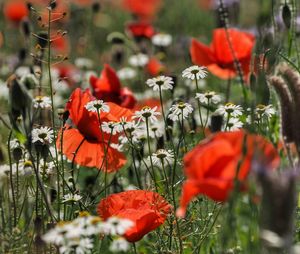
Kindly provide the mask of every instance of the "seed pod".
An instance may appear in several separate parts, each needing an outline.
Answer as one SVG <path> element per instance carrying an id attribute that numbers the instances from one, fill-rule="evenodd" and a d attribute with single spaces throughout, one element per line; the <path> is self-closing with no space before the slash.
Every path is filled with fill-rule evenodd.
<path id="1" fill-rule="evenodd" d="M 294 104 L 295 108 L 295 114 L 293 120 L 295 127 L 295 141 L 298 145 L 299 147 L 300 143 L 300 120 L 298 116 L 298 111 L 300 108 L 300 75 L 290 67 L 287 64 L 279 66 L 279 71 L 280 73 L 286 81 L 290 90 Z"/>
<path id="2" fill-rule="evenodd" d="M 110 34 L 107 37 L 107 41 L 113 44 L 124 44 L 124 35 L 118 32 L 114 32 Z"/>
<path id="3" fill-rule="evenodd" d="M 291 25 L 291 11 L 289 6 L 286 2 L 282 9 L 282 18 L 285 25 L 287 29 L 290 29 Z"/>
<path id="4" fill-rule="evenodd" d="M 295 141 L 295 136 L 294 132 L 295 128 L 294 121 L 295 109 L 293 103 L 291 94 L 287 85 L 281 77 L 278 77 L 274 76 L 269 79 L 270 83 L 270 85 L 274 87 L 276 92 L 279 97 L 281 104 L 280 103 L 281 109 L 281 114 L 282 134 L 284 138 L 285 138 L 287 142 L 291 142 Z"/>

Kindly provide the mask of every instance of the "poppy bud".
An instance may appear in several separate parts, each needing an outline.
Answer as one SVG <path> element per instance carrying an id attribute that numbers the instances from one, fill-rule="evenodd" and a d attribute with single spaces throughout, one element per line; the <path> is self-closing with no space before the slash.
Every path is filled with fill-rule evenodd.
<path id="1" fill-rule="evenodd" d="M 26 116 L 26 108 L 31 107 L 31 98 L 29 94 L 25 88 L 17 79 L 15 75 L 13 75 L 9 77 L 7 81 L 7 85 L 9 89 L 9 98 L 11 109 L 12 114 L 13 114 L 15 119 L 21 115 L 23 116 L 23 120 L 25 120 Z"/>
<path id="2" fill-rule="evenodd" d="M 30 12 L 33 8 L 32 3 L 31 2 L 27 2 L 26 4 L 27 6 L 27 8 Z"/>
<path id="3" fill-rule="evenodd" d="M 157 142 L 157 151 L 159 149 L 163 149 L 165 144 L 163 135 L 162 137 L 159 138 Z"/>
<path id="4" fill-rule="evenodd" d="M 41 31 L 43 32 L 38 33 L 38 46 L 39 44 L 41 48 L 45 48 L 48 44 L 48 36 L 47 32 Z"/>
<path id="5" fill-rule="evenodd" d="M 54 189 L 50 189 L 50 202 L 52 203 L 56 200 L 57 196 L 57 191 Z"/>
<path id="6" fill-rule="evenodd" d="M 36 232 L 39 234 L 39 232 L 41 232 L 43 224 L 43 221 L 41 217 L 39 216 L 37 216 L 34 221 L 34 225 L 35 231 Z"/>
<path id="7" fill-rule="evenodd" d="M 290 29 L 291 25 L 291 16 L 292 16 L 290 8 L 288 4 L 286 2 L 284 6 L 283 5 L 282 14 L 282 18 L 285 25 L 287 29 Z"/>
<path id="8" fill-rule="evenodd" d="M 116 50 L 113 54 L 113 59 L 116 64 L 121 64 L 124 58 L 124 54 L 123 50 Z"/>
<path id="9" fill-rule="evenodd" d="M 221 115 L 212 115 L 211 118 L 210 129 L 212 132 L 216 132 L 221 131 L 221 130 L 223 123 L 223 116 Z"/>
<path id="10" fill-rule="evenodd" d="M 30 36 L 30 25 L 28 19 L 24 19 L 22 22 L 22 30 L 25 36 L 28 37 Z"/>
<path id="11" fill-rule="evenodd" d="M 57 5 L 56 0 L 52 0 L 49 5 L 50 9 L 53 10 L 57 7 Z"/>
<path id="12" fill-rule="evenodd" d="M 252 91 L 255 91 L 256 89 L 256 77 L 254 73 L 251 73 L 250 76 L 250 87 Z"/>
<path id="13" fill-rule="evenodd" d="M 94 2 L 92 5 L 92 11 L 95 13 L 99 12 L 101 8 L 101 6 L 99 2 Z"/>
<path id="14" fill-rule="evenodd" d="M 25 60 L 27 53 L 26 49 L 23 48 L 19 50 L 18 59 L 19 57 L 20 62 L 23 62 Z"/>
<path id="15" fill-rule="evenodd" d="M 22 158 L 23 152 L 21 147 L 16 147 L 18 148 L 14 148 L 12 152 L 13 157 L 15 161 L 18 161 Z"/>

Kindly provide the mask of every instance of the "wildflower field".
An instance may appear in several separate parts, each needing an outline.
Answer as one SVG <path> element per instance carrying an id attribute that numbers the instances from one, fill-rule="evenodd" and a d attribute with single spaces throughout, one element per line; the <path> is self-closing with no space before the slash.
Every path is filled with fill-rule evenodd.
<path id="1" fill-rule="evenodd" d="M 300 0 L 0 0 L 0 254 L 97 254 L 122 253 L 145 254 L 300 254 L 299 165 L 300 151 Z"/>

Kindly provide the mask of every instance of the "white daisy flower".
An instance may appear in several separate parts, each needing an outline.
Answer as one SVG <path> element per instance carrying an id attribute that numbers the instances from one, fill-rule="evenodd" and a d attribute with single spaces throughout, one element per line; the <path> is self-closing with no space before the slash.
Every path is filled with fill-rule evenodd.
<path id="1" fill-rule="evenodd" d="M 53 175 L 55 171 L 56 167 L 55 168 L 55 163 L 53 161 L 49 162 L 48 162 L 44 164 L 44 162 L 42 159 L 40 162 L 41 167 L 40 165 L 40 169 L 41 173 L 45 173 L 47 175 Z"/>
<path id="2" fill-rule="evenodd" d="M 227 125 L 227 129 L 231 131 L 237 130 L 243 127 L 243 123 L 237 118 L 235 118 L 231 117 L 228 122 Z"/>
<path id="3" fill-rule="evenodd" d="M 146 83 L 149 87 L 152 87 L 154 91 L 165 90 L 172 90 L 173 88 L 174 81 L 173 80 L 171 77 L 163 76 L 157 76 L 159 77 L 152 78 L 147 80 Z"/>
<path id="4" fill-rule="evenodd" d="M 115 122 L 104 122 L 101 124 L 101 128 L 103 132 L 113 135 L 115 135 L 120 132 L 120 129 L 118 127 L 119 123 Z"/>
<path id="5" fill-rule="evenodd" d="M 195 98 L 199 100 L 201 104 L 206 104 L 206 105 L 210 103 L 217 104 L 221 101 L 221 96 L 216 94 L 216 93 L 212 91 L 210 92 L 200 93 L 196 93 L 196 97 Z"/>
<path id="6" fill-rule="evenodd" d="M 149 57 L 145 54 L 140 53 L 135 55 L 130 56 L 128 62 L 129 60 L 129 64 L 135 67 L 144 67 L 149 61 Z"/>
<path id="7" fill-rule="evenodd" d="M 24 148 L 24 147 L 21 143 L 20 145 L 20 141 L 18 139 L 14 139 L 10 141 L 10 149 L 12 150 L 18 148 Z"/>
<path id="8" fill-rule="evenodd" d="M 105 234 L 112 235 L 112 236 L 119 235 L 124 235 L 128 229 L 129 229 L 134 226 L 134 222 L 130 220 L 126 219 L 122 219 L 115 216 L 113 216 L 109 218 L 102 224 L 102 229 Z"/>
<path id="9" fill-rule="evenodd" d="M 156 151 L 158 152 L 152 154 L 152 160 L 154 165 L 159 165 L 159 166 L 163 163 L 161 162 L 172 164 L 174 160 L 174 152 L 171 150 L 160 149 Z"/>
<path id="10" fill-rule="evenodd" d="M 36 96 L 34 100 L 33 101 L 33 107 L 36 108 L 51 108 L 51 99 L 49 97 L 45 96 Z"/>
<path id="11" fill-rule="evenodd" d="M 159 34 L 155 34 L 151 39 L 153 45 L 160 47 L 168 47 L 172 42 L 172 36 L 169 34 L 161 33 L 157 33 Z"/>
<path id="12" fill-rule="evenodd" d="M 228 103 L 224 105 L 222 105 L 214 112 L 217 114 L 228 116 L 229 115 L 233 117 L 237 117 L 242 115 L 243 109 L 240 105 L 236 105 L 232 103 Z"/>
<path id="13" fill-rule="evenodd" d="M 117 238 L 119 239 L 114 240 L 110 246 L 109 249 L 112 252 L 128 252 L 130 248 L 130 244 L 123 238 Z"/>
<path id="14" fill-rule="evenodd" d="M 135 78 L 137 74 L 136 75 L 136 71 L 132 68 L 128 67 L 125 67 L 121 69 L 117 72 L 118 77 L 122 80 L 129 80 Z"/>
<path id="15" fill-rule="evenodd" d="M 109 112 L 110 109 L 107 103 L 106 103 L 102 100 L 95 100 L 88 102 L 85 106 L 86 109 L 91 112 Z"/>
<path id="16" fill-rule="evenodd" d="M 182 77 L 193 80 L 195 79 L 199 80 L 200 79 L 204 79 L 207 75 L 206 67 L 202 66 L 199 66 L 196 65 L 189 67 L 185 69 L 182 73 Z"/>
<path id="17" fill-rule="evenodd" d="M 63 196 L 63 201 L 62 201 L 63 203 L 68 202 L 77 202 L 82 199 L 82 196 L 78 194 L 72 194 L 70 193 Z"/>
<path id="18" fill-rule="evenodd" d="M 133 117 L 131 118 L 139 120 L 138 121 L 138 122 L 142 121 L 146 122 L 147 118 L 150 122 L 151 123 L 155 123 L 157 120 L 157 116 L 161 115 L 161 113 L 157 111 L 157 106 L 153 107 L 155 108 L 151 108 L 148 106 L 144 106 L 140 111 L 136 111 Z"/>
<path id="19" fill-rule="evenodd" d="M 193 110 L 193 108 L 191 104 L 182 102 L 179 102 L 179 103 L 172 105 L 170 109 L 170 113 L 167 117 L 173 121 L 178 121 L 182 119 L 186 119 Z"/>
<path id="20" fill-rule="evenodd" d="M 256 106 L 256 112 L 258 116 L 258 117 L 263 116 L 267 117 L 268 118 L 272 117 L 276 112 L 272 105 L 266 105 L 268 106 L 260 104 Z"/>
<path id="21" fill-rule="evenodd" d="M 48 127 L 38 127 L 40 128 L 35 128 L 33 129 L 31 135 L 32 133 L 32 143 L 40 142 L 44 144 L 48 144 L 52 143 L 54 136 L 53 130 Z"/>
<path id="22" fill-rule="evenodd" d="M 91 69 L 93 66 L 93 61 L 91 59 L 85 58 L 76 58 L 74 64 L 75 62 L 75 66 L 76 66 L 80 69 Z"/>

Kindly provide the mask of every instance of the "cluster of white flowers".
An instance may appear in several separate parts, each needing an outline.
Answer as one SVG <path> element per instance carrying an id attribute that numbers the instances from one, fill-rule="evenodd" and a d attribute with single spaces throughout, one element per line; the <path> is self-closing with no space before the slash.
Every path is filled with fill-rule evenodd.
<path id="1" fill-rule="evenodd" d="M 118 77 L 122 80 L 129 80 L 135 78 L 137 74 L 136 75 L 136 71 L 132 68 L 128 67 L 125 67 L 121 69 L 117 72 Z"/>
<path id="2" fill-rule="evenodd" d="M 135 55 L 130 56 L 128 62 L 129 60 L 129 64 L 135 67 L 144 67 L 149 61 L 149 57 L 145 54 L 140 53 Z"/>
<path id="3" fill-rule="evenodd" d="M 151 39 L 153 45 L 160 47 L 169 47 L 167 46 L 171 45 L 172 41 L 172 36 L 169 34 L 162 33 L 158 33 L 154 35 Z"/>
<path id="4" fill-rule="evenodd" d="M 109 105 L 102 100 L 94 100 L 89 102 L 85 105 L 85 107 L 86 109 L 91 112 L 109 112 L 110 108 Z"/>
<path id="5" fill-rule="evenodd" d="M 51 108 L 51 99 L 49 97 L 45 96 L 36 96 L 34 100 L 33 101 L 33 107 L 36 108 L 40 108 L 44 109 L 47 108 Z"/>
<path id="6" fill-rule="evenodd" d="M 52 129 L 48 127 L 42 127 L 44 126 L 37 128 L 35 128 L 33 129 L 31 135 L 32 133 L 32 143 L 41 142 L 43 144 L 48 144 L 52 143 L 54 136 L 53 130 Z"/>
<path id="7" fill-rule="evenodd" d="M 73 202 L 75 203 L 81 200 L 82 198 L 82 196 L 78 194 L 73 194 L 69 193 L 69 194 L 64 195 L 63 199 L 63 203 L 68 202 Z"/>
<path id="8" fill-rule="evenodd" d="M 200 103 L 205 104 L 207 105 L 211 103 L 213 104 L 217 104 L 221 102 L 221 96 L 212 91 L 208 91 L 210 92 L 202 93 L 196 93 L 196 97 L 194 97 L 200 101 Z"/>
<path id="9" fill-rule="evenodd" d="M 100 217 L 92 216 L 85 212 L 82 212 L 80 216 L 74 220 L 69 222 L 62 222 L 58 223 L 55 227 L 47 232 L 42 238 L 47 243 L 56 245 L 59 249 L 59 253 L 90 253 L 94 246 L 92 237 L 96 235 L 102 234 L 114 236 L 118 237 L 124 235 L 128 229 L 130 229 L 134 224 L 131 220 L 123 219 L 116 217 L 112 217 L 105 221 L 102 221 Z M 118 251 L 125 251 L 129 249 L 129 245 L 124 242 L 126 240 L 123 238 L 118 238 L 112 243 L 111 250 L 115 252 Z"/>

